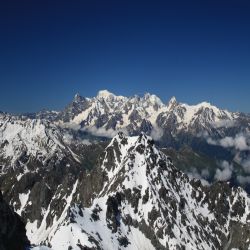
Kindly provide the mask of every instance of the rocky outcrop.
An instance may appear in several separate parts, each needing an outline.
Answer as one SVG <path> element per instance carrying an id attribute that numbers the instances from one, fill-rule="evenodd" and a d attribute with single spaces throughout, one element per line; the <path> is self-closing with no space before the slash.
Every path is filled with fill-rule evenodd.
<path id="1" fill-rule="evenodd" d="M 26 236 L 25 224 L 21 221 L 21 218 L 14 212 L 11 209 L 3 199 L 1 191 L 0 192 L 0 249 L 3 250 L 25 250 L 25 247 L 29 246 L 29 242 Z"/>

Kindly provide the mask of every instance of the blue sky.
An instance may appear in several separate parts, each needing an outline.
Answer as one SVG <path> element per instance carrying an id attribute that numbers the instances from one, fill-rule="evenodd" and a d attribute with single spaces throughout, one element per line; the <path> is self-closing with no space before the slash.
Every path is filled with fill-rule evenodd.
<path id="1" fill-rule="evenodd" d="M 116 94 L 128 96 L 148 92 L 156 94 L 165 102 L 174 94 L 180 102 L 186 102 L 191 104 L 206 100 L 220 107 L 235 111 L 250 112 L 250 4 L 250 0 L 224 1 L 139 1 L 135 0 L 117 1 L 90 0 L 78 1 L 1 1 L 0 8 L 0 28 L 1 32 L 0 47 L 0 110 L 16 113 L 20 112 L 37 111 L 43 108 L 52 109 L 61 109 L 73 98 L 74 94 L 78 92 L 84 96 L 93 96 L 101 89 L 107 89 Z"/>

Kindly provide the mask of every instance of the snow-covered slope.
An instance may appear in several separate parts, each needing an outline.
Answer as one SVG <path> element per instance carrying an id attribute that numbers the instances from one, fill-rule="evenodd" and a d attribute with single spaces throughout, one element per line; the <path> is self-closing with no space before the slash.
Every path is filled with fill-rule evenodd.
<path id="1" fill-rule="evenodd" d="M 123 133 L 119 133 L 106 148 L 96 167 L 92 171 L 77 173 L 72 172 L 66 182 L 64 181 L 51 195 L 51 199 L 47 207 L 43 212 L 43 216 L 39 222 L 26 214 L 28 237 L 32 243 L 49 245 L 53 250 L 80 249 L 203 249 L 230 249 L 234 247 L 249 248 L 250 233 L 249 209 L 250 201 L 245 192 L 240 188 L 232 189 L 225 183 L 217 183 L 209 187 L 205 187 L 197 180 L 192 180 L 174 167 L 170 159 L 156 148 L 152 139 L 144 134 L 134 137 L 127 137 Z M 237 237 L 240 231 L 241 237 Z"/>
<path id="2" fill-rule="evenodd" d="M 0 157 L 2 168 L 3 173 L 7 167 L 17 167 L 26 164 L 32 159 L 39 161 L 44 165 L 54 156 L 59 162 L 66 154 L 77 161 L 79 161 L 68 145 L 65 136 L 58 127 L 45 120 L 35 119 L 25 119 L 23 120 L 18 117 L 2 114 L 0 114 Z"/>

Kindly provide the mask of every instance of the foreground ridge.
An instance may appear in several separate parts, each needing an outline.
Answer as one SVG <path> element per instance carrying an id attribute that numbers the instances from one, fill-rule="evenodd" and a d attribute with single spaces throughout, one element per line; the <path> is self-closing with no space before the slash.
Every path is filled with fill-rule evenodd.
<path id="1" fill-rule="evenodd" d="M 210 186 L 203 186 L 199 180 L 190 179 L 183 173 L 175 168 L 170 158 L 157 149 L 152 138 L 143 133 L 138 136 L 130 137 L 121 132 L 114 137 L 96 162 L 96 166 L 91 170 L 82 169 L 81 167 L 59 166 L 59 168 L 38 169 L 31 174 L 26 172 L 12 189 L 20 188 L 25 185 L 25 192 L 16 197 L 12 195 L 7 189 L 3 192 L 26 222 L 27 235 L 32 244 L 38 245 L 43 244 L 53 249 L 152 249 L 230 249 L 234 247 L 245 249 L 249 248 L 249 234 L 250 226 L 249 207 L 250 201 L 246 193 L 240 188 L 231 188 L 225 183 L 220 182 Z M 35 200 L 39 197 L 39 203 Z"/>

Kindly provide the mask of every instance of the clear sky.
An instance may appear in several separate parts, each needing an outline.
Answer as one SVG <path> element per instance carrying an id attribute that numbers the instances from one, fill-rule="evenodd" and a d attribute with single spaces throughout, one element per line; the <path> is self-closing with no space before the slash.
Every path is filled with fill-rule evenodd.
<path id="1" fill-rule="evenodd" d="M 94 96 L 99 89 L 107 89 L 116 94 L 128 96 L 148 92 L 156 94 L 165 102 L 173 95 L 180 101 L 192 104 L 202 101 L 208 101 L 220 107 L 235 111 L 237 110 L 250 112 L 250 0 L 223 1 L 217 0 L 181 1 L 155 0 L 151 1 L 123 0 L 110 1 L 104 0 L 45 1 L 47 0 L 17 1 L 0 1 L 0 111 L 17 112 L 37 111 L 43 108 L 54 109 L 62 109 L 73 97 L 77 91 L 84 96 Z"/>

